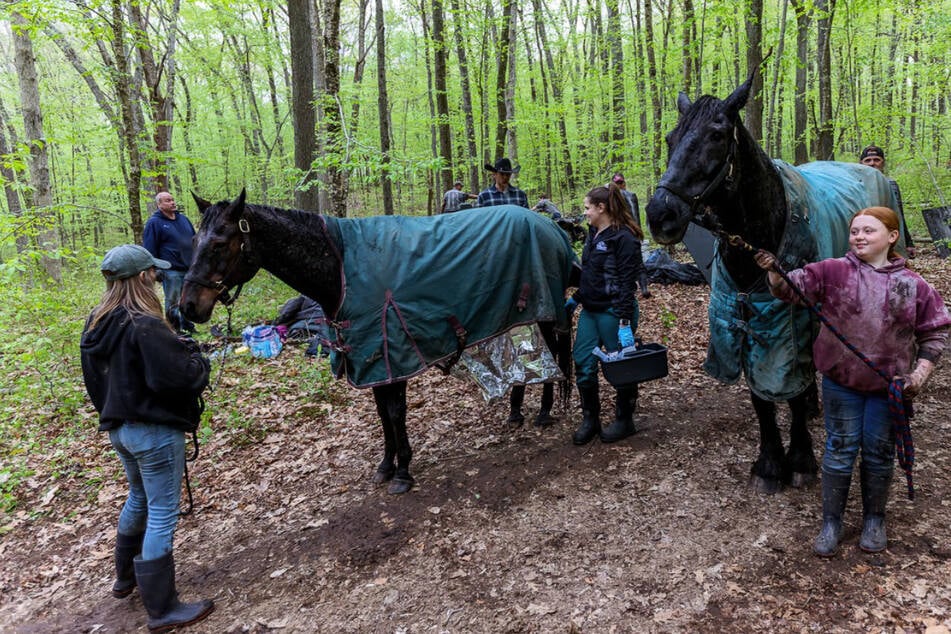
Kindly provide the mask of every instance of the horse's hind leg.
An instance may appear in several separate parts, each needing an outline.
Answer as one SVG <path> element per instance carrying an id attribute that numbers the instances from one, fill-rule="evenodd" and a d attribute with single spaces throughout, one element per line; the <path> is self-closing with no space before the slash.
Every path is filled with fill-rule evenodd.
<path id="1" fill-rule="evenodd" d="M 543 385 L 543 391 L 539 411 L 533 424 L 538 427 L 546 427 L 551 425 L 556 421 L 551 415 L 551 410 L 554 404 L 554 383 L 549 382 Z M 558 338 L 557 337 L 554 324 L 550 322 L 540 322 L 539 326 L 544 339 L 549 350 L 555 359 L 559 360 Z"/>
<path id="2" fill-rule="evenodd" d="M 789 403 L 791 414 L 790 441 L 785 458 L 785 471 L 789 483 L 795 487 L 802 487 L 811 484 L 815 481 L 818 468 L 813 448 L 811 435 L 808 429 L 808 421 L 811 415 L 816 415 L 817 386 L 814 381 L 804 392 L 791 399 Z"/>
<path id="3" fill-rule="evenodd" d="M 378 411 L 384 424 L 384 428 L 389 427 L 389 432 L 384 430 L 385 434 L 392 434 L 392 440 L 396 455 L 397 463 L 388 492 L 392 494 L 401 494 L 410 490 L 414 484 L 414 480 L 409 471 L 409 465 L 412 457 L 412 453 L 406 429 L 406 381 L 373 388 Z M 392 468 L 392 457 L 389 444 L 391 438 L 387 437 L 387 453 L 380 467 L 386 467 L 389 459 L 389 467 Z"/>
<path id="4" fill-rule="evenodd" d="M 524 421 L 524 416 L 521 411 L 524 400 L 525 390 L 525 386 L 514 386 L 511 391 L 510 398 L 510 413 L 507 422 L 515 427 L 521 426 Z"/>
<path id="5" fill-rule="evenodd" d="M 759 456 L 751 467 L 750 486 L 755 490 L 762 493 L 773 494 L 781 490 L 783 485 L 783 446 L 781 436 L 776 423 L 776 407 L 775 403 L 762 399 L 751 392 L 751 397 L 754 409 L 758 417 L 760 430 L 760 441 Z"/>
<path id="6" fill-rule="evenodd" d="M 372 479 L 373 483 L 378 484 L 389 481 L 393 478 L 396 472 L 395 460 L 396 452 L 396 437 L 394 427 L 390 418 L 387 392 L 381 388 L 373 388 L 374 397 L 384 436 L 384 456 L 377 468 Z"/>

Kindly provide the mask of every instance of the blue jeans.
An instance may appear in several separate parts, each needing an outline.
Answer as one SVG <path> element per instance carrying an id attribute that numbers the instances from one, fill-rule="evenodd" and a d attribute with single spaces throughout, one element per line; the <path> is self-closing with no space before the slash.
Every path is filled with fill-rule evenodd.
<path id="1" fill-rule="evenodd" d="M 599 361 L 591 351 L 596 347 L 602 347 L 607 351 L 615 351 L 621 348 L 618 339 L 619 318 L 615 316 L 613 309 L 602 312 L 595 312 L 582 308 L 578 318 L 577 327 L 573 351 L 576 373 L 576 384 L 580 387 L 595 387 L 598 383 Z M 636 332 L 639 319 L 639 306 L 635 300 L 634 305 L 634 315 L 631 321 L 632 330 Z"/>
<path id="2" fill-rule="evenodd" d="M 866 393 L 853 390 L 838 384 L 827 377 L 822 378 L 822 396 L 827 438 L 823 460 L 823 471 L 832 474 L 851 475 L 856 458 L 861 449 L 863 469 L 871 474 L 885 476 L 892 473 L 895 451 L 895 437 L 888 409 L 888 401 L 886 393 Z"/>
<path id="3" fill-rule="evenodd" d="M 109 432 L 110 440 L 124 467 L 129 484 L 129 494 L 120 514 L 118 524 L 118 532 L 127 535 L 138 535 L 145 532 L 141 558 L 148 560 L 160 558 L 172 551 L 173 536 L 179 517 L 179 507 L 185 458 L 185 433 L 164 425 L 134 422 L 128 422 Z"/>
<path id="4" fill-rule="evenodd" d="M 179 305 L 186 271 L 179 271 L 169 269 L 162 271 L 163 279 L 163 291 L 165 298 L 165 309 L 166 315 L 170 323 L 178 330 L 184 330 L 185 320 L 180 311 Z"/>

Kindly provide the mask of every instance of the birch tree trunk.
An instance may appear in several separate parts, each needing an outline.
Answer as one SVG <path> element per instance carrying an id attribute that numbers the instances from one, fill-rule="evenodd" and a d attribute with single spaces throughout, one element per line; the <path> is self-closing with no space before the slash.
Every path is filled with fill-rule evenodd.
<path id="1" fill-rule="evenodd" d="M 30 24 L 19 12 L 13 12 L 11 16 L 14 44 L 14 61 L 19 83 L 21 108 L 24 124 L 24 140 L 30 151 L 28 161 L 33 211 L 37 224 L 35 235 L 41 255 L 41 264 L 49 278 L 59 284 L 62 280 L 61 260 L 53 255 L 60 248 L 60 240 L 55 224 L 55 216 L 52 210 L 52 198 L 48 160 L 48 147 L 43 128 L 43 119 L 32 39 L 29 32 Z"/>

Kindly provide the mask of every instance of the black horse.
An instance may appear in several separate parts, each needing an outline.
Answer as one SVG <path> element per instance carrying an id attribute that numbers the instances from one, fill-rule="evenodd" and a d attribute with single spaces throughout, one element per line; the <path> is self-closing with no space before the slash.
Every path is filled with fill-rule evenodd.
<path id="1" fill-rule="evenodd" d="M 574 280 L 575 257 L 567 238 L 553 223 L 526 210 L 507 207 L 473 210 L 430 218 L 386 217 L 348 220 L 245 203 L 244 191 L 234 200 L 214 204 L 195 196 L 202 218 L 195 242 L 194 256 L 182 290 L 181 308 L 189 319 L 203 324 L 210 318 L 215 302 L 230 303 L 234 291 L 264 268 L 302 294 L 317 301 L 325 310 L 334 333 L 335 371 L 357 387 L 372 387 L 385 438 L 385 454 L 374 475 L 375 483 L 390 481 L 389 493 L 408 492 L 414 481 L 408 470 L 412 453 L 406 430 L 406 379 L 433 366 L 448 370 L 465 348 L 520 324 L 537 322 L 566 376 L 570 374 L 570 325 L 563 307 L 565 291 Z M 550 425 L 555 386 L 546 382 L 536 425 Z M 520 422 L 524 386 L 512 388 L 510 422 Z M 491 235 L 466 238 L 464 232 L 483 226 Z"/>
<path id="2" fill-rule="evenodd" d="M 647 207 L 647 218 L 654 239 L 665 245 L 681 241 L 691 220 L 713 232 L 718 239 L 716 261 L 722 282 L 731 281 L 736 291 L 732 297 L 719 293 L 716 272 L 711 291 L 711 341 L 705 370 L 721 379 L 737 380 L 741 367 L 748 383 L 761 434 L 759 455 L 751 469 L 751 485 L 760 492 L 774 493 L 785 483 L 800 486 L 813 482 L 818 470 L 806 419 L 818 410 L 814 368 L 811 364 L 811 342 L 815 332 L 803 310 L 773 302 L 765 283 L 765 273 L 753 262 L 753 247 L 780 254 L 782 265 L 791 270 L 817 258 L 840 256 L 848 249 L 848 217 L 825 221 L 817 213 L 816 187 L 807 181 L 815 175 L 824 180 L 819 187 L 840 214 L 843 208 L 847 214 L 872 205 L 892 206 L 884 179 L 861 166 L 827 161 L 796 167 L 769 159 L 743 126 L 739 114 L 750 93 L 751 78 L 724 100 L 702 95 L 694 104 L 682 92 L 678 97 L 679 122 L 667 136 L 669 155 L 667 169 Z M 801 341 L 791 342 L 787 333 L 760 329 L 764 313 L 772 313 L 774 323 L 805 320 L 805 326 L 797 327 Z M 742 359 L 726 368 L 714 357 L 717 351 L 716 331 L 725 333 Z M 788 451 L 783 452 L 783 442 L 776 421 L 776 402 L 787 399 L 792 417 Z M 769 357 L 784 346 L 796 357 L 785 369 L 776 368 Z M 765 396 L 755 373 L 773 372 L 767 381 L 778 387 Z M 800 378 L 796 383 L 786 372 L 798 367 Z M 839 185 L 848 190 L 840 196 L 831 194 Z"/>

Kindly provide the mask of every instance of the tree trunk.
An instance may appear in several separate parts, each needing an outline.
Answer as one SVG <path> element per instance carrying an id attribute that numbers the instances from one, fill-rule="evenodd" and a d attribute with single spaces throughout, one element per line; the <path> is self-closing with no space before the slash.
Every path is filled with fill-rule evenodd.
<path id="1" fill-rule="evenodd" d="M 288 0 L 288 13 L 292 83 L 292 113 L 294 137 L 294 165 L 302 175 L 294 189 L 294 206 L 303 210 L 320 210 L 318 198 L 319 188 L 312 166 L 316 148 L 316 112 L 314 102 L 314 73 L 312 48 L 311 47 L 312 35 L 311 0 Z"/>
<path id="2" fill-rule="evenodd" d="M 382 0 L 376 0 L 376 14 L 375 18 L 377 43 L 377 69 L 379 126 L 381 149 L 381 181 L 383 193 L 383 205 L 385 215 L 392 215 L 394 211 L 392 185 L 389 169 L 390 162 L 391 140 L 386 70 L 385 27 Z"/>
<path id="3" fill-rule="evenodd" d="M 794 162 L 798 165 L 808 162 L 809 158 L 807 131 L 808 120 L 807 97 L 809 58 L 809 43 L 810 9 L 805 0 L 791 0 L 796 14 L 797 32 L 796 36 L 797 44 L 797 61 L 795 77 L 794 116 Z"/>
<path id="4" fill-rule="evenodd" d="M 662 133 L 661 129 L 662 113 L 660 90 L 657 74 L 657 65 L 653 46 L 654 38 L 651 0 L 643 0 L 643 10 L 645 41 L 648 63 L 648 78 L 647 87 L 651 98 L 653 120 L 652 125 L 651 144 L 653 148 L 650 158 L 653 177 L 653 182 L 659 181 L 661 174 L 661 147 Z"/>
<path id="5" fill-rule="evenodd" d="M 763 80 L 762 73 L 760 68 L 763 60 L 762 45 L 763 0 L 750 0 L 747 7 L 746 26 L 747 43 L 746 52 L 746 62 L 747 74 L 753 74 L 750 96 L 744 109 L 745 114 L 744 119 L 745 126 L 756 141 L 761 144 L 763 139 L 762 119 L 763 111 Z"/>
<path id="6" fill-rule="evenodd" d="M 607 0 L 607 27 L 606 38 L 610 52 L 612 104 L 612 124 L 609 158 L 611 165 L 616 166 L 624 162 L 624 154 L 626 137 L 625 130 L 626 119 L 625 100 L 625 81 L 623 47 L 621 36 L 621 26 L 618 0 Z"/>
<path id="7" fill-rule="evenodd" d="M 16 163 L 11 161 L 0 161 L 0 176 L 3 180 L 5 197 L 9 214 L 18 220 L 22 217 L 23 209 L 19 192 L 25 190 L 21 185 L 23 179 L 15 167 Z M 18 142 L 16 130 L 1 98 L 0 101 L 0 156 L 7 156 L 12 154 Z M 18 254 L 25 253 L 29 247 L 29 237 L 23 232 L 17 231 L 15 235 L 16 250 Z M 20 220 L 15 222 L 20 225 Z M 4 261 L 0 256 L 0 262 Z"/>
<path id="8" fill-rule="evenodd" d="M 130 223 L 135 243 L 141 242 L 143 226 L 141 207 L 141 194 L 142 162 L 138 137 L 138 127 L 136 121 L 134 98 L 131 89 L 133 83 L 130 71 L 130 65 L 125 46 L 125 24 L 120 0 L 112 0 L 112 51 L 115 64 L 115 68 L 112 74 L 120 109 L 122 135 L 128 160 L 128 178 L 126 184 L 128 199 Z"/>
<path id="9" fill-rule="evenodd" d="M 323 74 L 325 86 L 324 94 L 320 97 L 323 128 L 322 143 L 324 152 L 329 159 L 326 170 L 330 208 L 330 212 L 339 217 L 345 217 L 347 192 L 343 177 L 343 165 L 345 145 L 340 98 L 340 68 L 339 51 L 340 9 L 341 0 L 325 0 L 323 19 L 323 46 L 325 61 Z"/>
<path id="10" fill-rule="evenodd" d="M 466 162 L 469 167 L 468 173 L 469 191 L 474 192 L 479 190 L 479 175 L 478 156 L 469 73 L 468 58 L 464 40 L 462 24 L 464 15 L 460 10 L 459 0 L 450 0 L 454 19 L 454 36 L 458 61 L 461 89 L 461 105 L 464 117 L 466 138 L 467 153 Z"/>
<path id="11" fill-rule="evenodd" d="M 24 124 L 24 140 L 30 151 L 28 160 L 33 211 L 37 219 L 36 237 L 41 256 L 41 264 L 50 278 L 58 284 L 62 279 L 61 261 L 52 255 L 60 248 L 59 236 L 53 221 L 52 198 L 48 160 L 48 145 L 44 133 L 39 88 L 32 42 L 29 33 L 29 22 L 19 13 L 14 11 L 11 16 L 14 44 L 14 63 L 18 77 L 22 112 Z"/>
<path id="12" fill-rule="evenodd" d="M 834 160 L 834 128 L 832 103 L 831 50 L 831 31 L 835 7 L 835 0 L 816 0 L 818 34 L 817 39 L 817 70 L 819 109 L 818 127 L 816 141 L 816 158 L 820 160 Z"/>
<path id="13" fill-rule="evenodd" d="M 518 4 L 516 0 L 511 0 L 509 7 L 510 15 L 508 30 L 508 65 L 505 95 L 506 130 L 506 144 L 508 155 L 515 165 L 518 161 L 517 126 L 515 97 L 516 89 L 517 73 L 516 65 Z"/>
<path id="14" fill-rule="evenodd" d="M 439 142 L 440 176 L 441 191 L 445 191 L 451 188 L 453 184 L 452 142 L 449 115 L 447 77 L 447 52 L 443 7 L 442 0 L 432 0 L 433 19 L 432 24 L 433 30 L 432 35 L 434 54 L 434 74 L 435 96 Z"/>
<path id="15" fill-rule="evenodd" d="M 567 190 L 572 192 L 576 187 L 576 180 L 571 155 L 571 149 L 567 132 L 567 127 L 564 110 L 561 106 L 563 102 L 563 95 L 562 86 L 547 39 L 543 12 L 540 0 L 533 0 L 534 20 L 541 53 L 544 57 L 552 92 L 552 101 L 557 107 L 556 121 L 555 121 L 558 132 Z"/>
<path id="16" fill-rule="evenodd" d="M 505 155 L 505 145 L 507 133 L 506 108 L 506 93 L 509 58 L 509 36 L 511 25 L 511 4 L 517 0 L 502 0 L 501 25 L 501 30 L 496 43 L 498 54 L 498 60 L 495 99 L 497 115 L 497 122 L 494 159 Z"/>

